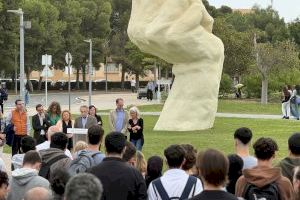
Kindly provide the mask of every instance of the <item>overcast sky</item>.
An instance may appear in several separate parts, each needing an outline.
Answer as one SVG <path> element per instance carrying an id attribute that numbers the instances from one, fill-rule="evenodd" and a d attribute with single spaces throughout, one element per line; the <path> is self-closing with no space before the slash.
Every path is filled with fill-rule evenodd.
<path id="1" fill-rule="evenodd" d="M 298 17 L 300 18 L 300 0 L 274 0 L 274 9 L 278 11 L 279 11 L 280 16 L 284 18 L 286 22 L 290 22 Z M 249 8 L 253 7 L 254 4 L 257 4 L 264 8 L 265 8 L 271 4 L 271 0 L 208 0 L 211 5 L 213 5 L 218 8 L 219 7 L 223 5 L 226 5 L 232 8 Z"/>

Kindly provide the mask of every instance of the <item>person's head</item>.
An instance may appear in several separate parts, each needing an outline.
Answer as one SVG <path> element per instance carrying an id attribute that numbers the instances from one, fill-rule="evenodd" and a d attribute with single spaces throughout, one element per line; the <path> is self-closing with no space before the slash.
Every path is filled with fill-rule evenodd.
<path id="1" fill-rule="evenodd" d="M 54 133 L 59 132 L 60 132 L 60 128 L 57 126 L 53 126 L 49 127 L 47 131 L 47 135 L 48 141 L 51 141 L 51 138 Z"/>
<path id="2" fill-rule="evenodd" d="M 97 145 L 101 144 L 104 134 L 104 130 L 101 126 L 97 125 L 95 125 L 91 127 L 88 130 L 88 144 L 93 145 Z"/>
<path id="3" fill-rule="evenodd" d="M 237 129 L 234 134 L 235 143 L 236 147 L 248 147 L 249 144 L 252 138 L 252 132 L 249 128 L 243 127 L 238 129 Z"/>
<path id="4" fill-rule="evenodd" d="M 30 136 L 26 136 L 22 138 L 21 141 L 21 149 L 23 153 L 26 153 L 31 150 L 35 150 L 36 149 L 35 146 L 36 144 L 34 138 Z"/>
<path id="5" fill-rule="evenodd" d="M 23 162 L 23 167 L 35 169 L 38 171 L 40 170 L 41 165 L 42 161 L 40 155 L 37 151 L 33 150 L 31 150 L 27 152 L 24 157 Z"/>
<path id="6" fill-rule="evenodd" d="M 265 161 L 272 161 L 275 157 L 275 152 L 278 151 L 278 146 L 276 142 L 272 139 L 271 138 L 267 138 L 261 137 L 263 138 L 259 138 L 253 145 L 253 148 L 256 156 L 258 160 Z"/>
<path id="7" fill-rule="evenodd" d="M 293 86 L 291 85 L 287 85 L 288 90 L 292 91 L 293 90 Z"/>
<path id="8" fill-rule="evenodd" d="M 116 105 L 117 109 L 123 109 L 124 104 L 124 100 L 121 98 L 117 98 L 116 101 Z"/>
<path id="9" fill-rule="evenodd" d="M 287 86 L 284 86 L 282 90 L 283 94 L 286 96 L 290 96 L 290 94 Z"/>
<path id="10" fill-rule="evenodd" d="M 292 134 L 288 140 L 288 145 L 290 153 L 290 155 L 291 155 L 295 156 L 300 157 L 300 133 L 294 133 L 293 136 Z"/>
<path id="11" fill-rule="evenodd" d="M 141 151 L 137 151 L 136 157 L 137 157 L 136 167 L 140 173 L 141 171 L 142 175 L 144 173 L 146 173 L 147 169 L 147 163 L 143 154 Z"/>
<path id="12" fill-rule="evenodd" d="M 66 110 L 62 111 L 62 115 L 61 113 L 62 117 L 61 115 L 62 120 L 67 122 L 71 120 L 72 120 L 70 111 L 69 110 Z"/>
<path id="13" fill-rule="evenodd" d="M 59 103 L 54 101 L 49 105 L 48 112 L 51 114 L 61 115 L 61 107 Z"/>
<path id="14" fill-rule="evenodd" d="M 15 102 L 16 110 L 20 111 L 24 110 L 24 103 L 21 99 L 17 99 Z"/>
<path id="15" fill-rule="evenodd" d="M 63 196 L 64 194 L 66 185 L 70 178 L 71 178 L 70 175 L 66 169 L 60 168 L 62 169 L 57 169 L 52 172 L 51 174 L 50 181 L 49 180 L 51 187 L 52 191 L 56 194 L 60 196 Z"/>
<path id="16" fill-rule="evenodd" d="M 235 186 L 238 179 L 242 174 L 243 165 L 244 165 L 242 158 L 236 154 L 230 154 L 229 156 L 228 154 L 229 166 L 229 170 L 228 175 L 229 183 L 226 188 L 227 188 L 227 191 L 233 194 L 235 194 Z"/>
<path id="17" fill-rule="evenodd" d="M 9 179 L 7 173 L 3 171 L 0 171 L 0 199 L 2 200 L 6 199 L 7 194 L 8 194 L 9 189 L 8 185 L 9 187 Z"/>
<path id="18" fill-rule="evenodd" d="M 196 165 L 199 171 L 200 177 L 201 175 L 203 182 L 204 180 L 205 185 L 211 185 L 215 187 L 224 187 L 227 181 L 227 176 L 229 168 L 229 163 L 227 158 L 224 154 L 217 150 L 211 149 L 207 149 L 206 151 L 202 152 L 199 153 L 197 157 Z"/>
<path id="19" fill-rule="evenodd" d="M 183 170 L 187 171 L 192 170 L 196 163 L 197 150 L 190 144 L 182 144 L 181 146 L 185 151 L 185 162 L 183 166 L 182 167 Z"/>
<path id="20" fill-rule="evenodd" d="M 132 109 L 131 107 L 129 111 L 131 119 L 136 119 L 140 118 L 140 113 L 137 107 L 132 107 Z"/>
<path id="21" fill-rule="evenodd" d="M 170 146 L 164 150 L 164 155 L 165 157 L 169 168 L 181 168 L 185 161 L 185 150 L 179 145 L 172 145 Z"/>
<path id="22" fill-rule="evenodd" d="M 37 104 L 36 106 L 36 110 L 39 115 L 40 113 L 40 115 L 44 113 L 44 109 L 42 105 L 43 104 Z"/>
<path id="23" fill-rule="evenodd" d="M 113 154 L 122 156 L 123 152 L 124 154 L 126 140 L 125 136 L 122 133 L 118 132 L 110 132 L 105 138 L 105 145 L 106 151 L 108 155 Z"/>
<path id="24" fill-rule="evenodd" d="M 86 142 L 82 141 L 79 141 L 75 144 L 74 149 L 74 153 L 78 152 L 82 150 L 84 150 L 88 148 L 88 144 Z"/>
<path id="25" fill-rule="evenodd" d="M 127 141 L 126 142 L 125 147 L 126 147 L 123 156 L 122 154 L 122 159 L 126 162 L 132 166 L 136 166 L 136 152 L 137 152 L 135 147 L 131 142 Z"/>
<path id="26" fill-rule="evenodd" d="M 58 133 L 54 133 L 51 137 L 50 146 L 50 148 L 56 148 L 64 151 L 67 148 L 68 138 L 65 133 L 60 132 L 56 132 Z"/>
<path id="27" fill-rule="evenodd" d="M 83 104 L 80 108 L 81 117 L 85 117 L 84 118 L 88 116 L 88 112 L 89 112 L 88 106 L 84 105 Z"/>
<path id="28" fill-rule="evenodd" d="M 89 106 L 89 115 L 94 116 L 96 115 L 97 111 L 96 107 L 94 105 L 90 105 L 92 106 Z"/>
<path id="29" fill-rule="evenodd" d="M 149 158 L 147 162 L 147 176 L 150 176 L 155 178 L 156 177 L 160 177 L 162 175 L 163 165 L 163 159 L 159 156 L 153 156 Z"/>
<path id="30" fill-rule="evenodd" d="M 295 197 L 297 197 L 294 199 L 300 199 L 300 167 L 298 166 L 294 168 L 293 184 L 295 193 Z"/>
<path id="31" fill-rule="evenodd" d="M 91 174 L 86 173 L 82 173 L 77 175 L 76 175 L 70 179 L 66 186 L 65 193 L 65 200 L 82 200 L 82 199 L 86 200 L 90 200 L 101 199 L 103 191 L 103 188 L 101 183 L 98 178 Z"/>
<path id="32" fill-rule="evenodd" d="M 37 187 L 33 188 L 29 190 L 25 193 L 24 200 L 51 200 L 52 198 L 52 196 L 49 190 L 43 187 Z"/>

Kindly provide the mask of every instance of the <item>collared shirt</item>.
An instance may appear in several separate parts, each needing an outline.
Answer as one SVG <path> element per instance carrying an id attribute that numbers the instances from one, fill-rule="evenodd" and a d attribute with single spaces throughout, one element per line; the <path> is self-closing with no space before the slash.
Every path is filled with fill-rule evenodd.
<path id="1" fill-rule="evenodd" d="M 85 128 L 87 122 L 87 118 L 89 117 L 81 117 L 82 127 Z"/>
<path id="2" fill-rule="evenodd" d="M 49 149 L 50 147 L 50 141 L 46 141 L 36 146 L 36 151 L 40 151 L 42 150 Z M 73 159 L 71 152 L 67 149 L 65 151 L 65 155 L 72 159 Z"/>
<path id="3" fill-rule="evenodd" d="M 116 109 L 117 116 L 116 121 L 116 125 L 115 125 L 116 127 L 115 128 L 117 132 L 121 132 L 124 127 L 123 127 L 125 116 L 125 112 L 124 110 L 120 110 Z"/>
<path id="4" fill-rule="evenodd" d="M 43 127 L 44 122 L 44 118 L 38 113 L 39 121 L 40 119 L 40 123 Z M 40 135 L 45 135 L 45 132 L 43 128 L 40 132 Z"/>
<path id="5" fill-rule="evenodd" d="M 180 169 L 171 169 L 167 171 L 166 171 L 162 177 L 161 176 L 161 181 L 164 188 L 168 194 L 169 198 L 176 197 L 181 197 L 183 191 L 185 187 L 188 180 L 189 176 L 186 172 Z M 158 192 L 154 188 L 151 182 L 148 188 L 148 199 L 151 200 L 162 200 L 158 194 Z M 201 181 L 198 179 L 196 183 L 194 195 L 196 195 L 202 192 L 203 191 L 203 187 Z M 190 195 L 189 196 L 190 199 L 193 195 L 192 192 L 193 190 L 192 190 Z"/>

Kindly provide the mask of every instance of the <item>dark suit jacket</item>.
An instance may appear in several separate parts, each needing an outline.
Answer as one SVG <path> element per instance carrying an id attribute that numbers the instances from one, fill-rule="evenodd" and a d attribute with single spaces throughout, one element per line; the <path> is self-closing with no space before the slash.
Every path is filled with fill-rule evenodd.
<path id="1" fill-rule="evenodd" d="M 96 118 L 92 116 L 88 116 L 87 121 L 85 126 L 84 128 L 82 122 L 81 117 L 76 118 L 74 126 L 74 128 L 83 128 L 87 129 L 94 125 L 97 125 L 98 123 Z"/>
<path id="2" fill-rule="evenodd" d="M 43 124 L 40 123 L 40 120 L 38 114 L 37 114 L 32 117 L 32 125 L 34 132 L 34 137 L 39 144 L 38 140 L 39 142 L 40 138 L 40 134 L 41 130 L 44 130 L 45 132 L 45 134 L 50 126 L 51 126 L 48 114 L 45 114 L 45 117 L 43 121 Z"/>

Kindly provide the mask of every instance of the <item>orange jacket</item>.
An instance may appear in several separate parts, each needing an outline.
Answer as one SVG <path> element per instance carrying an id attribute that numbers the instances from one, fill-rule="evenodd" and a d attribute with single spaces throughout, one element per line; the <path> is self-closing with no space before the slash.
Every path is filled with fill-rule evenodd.
<path id="1" fill-rule="evenodd" d="M 15 127 L 16 129 L 15 134 L 18 135 L 27 135 L 27 113 L 25 112 L 21 112 L 21 113 L 15 110 L 12 111 L 12 116 L 11 121 Z"/>

